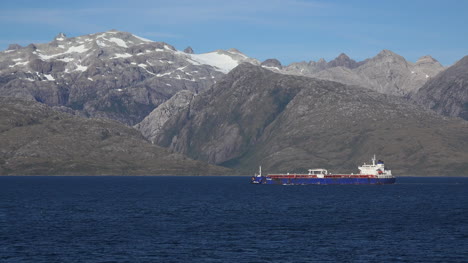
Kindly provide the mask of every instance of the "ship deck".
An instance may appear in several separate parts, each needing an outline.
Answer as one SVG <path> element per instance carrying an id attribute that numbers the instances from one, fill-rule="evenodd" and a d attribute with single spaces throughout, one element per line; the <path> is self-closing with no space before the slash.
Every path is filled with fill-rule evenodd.
<path id="1" fill-rule="evenodd" d="M 331 174 L 325 175 L 322 177 L 318 177 L 317 175 L 301 174 L 268 174 L 267 177 L 269 177 L 273 179 L 288 178 L 376 178 L 378 177 L 374 175 L 370 175 L 350 174 Z"/>

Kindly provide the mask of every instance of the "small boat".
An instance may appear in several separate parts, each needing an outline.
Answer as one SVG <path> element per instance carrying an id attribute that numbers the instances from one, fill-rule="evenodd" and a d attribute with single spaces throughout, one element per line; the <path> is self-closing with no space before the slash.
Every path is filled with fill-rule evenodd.
<path id="1" fill-rule="evenodd" d="M 372 164 L 368 164 L 364 163 L 363 165 L 358 167 L 360 173 L 354 174 L 334 174 L 330 173 L 325 169 L 309 169 L 307 174 L 285 173 L 287 174 L 274 174 L 262 175 L 261 166 L 259 169 L 259 173 L 252 176 L 251 183 L 256 184 L 268 184 L 291 185 L 305 185 L 314 184 L 318 185 L 339 184 L 393 184 L 396 180 L 395 176 L 392 175 L 391 170 L 385 169 L 384 161 L 380 160 L 376 161 L 375 154 L 372 160 Z"/>

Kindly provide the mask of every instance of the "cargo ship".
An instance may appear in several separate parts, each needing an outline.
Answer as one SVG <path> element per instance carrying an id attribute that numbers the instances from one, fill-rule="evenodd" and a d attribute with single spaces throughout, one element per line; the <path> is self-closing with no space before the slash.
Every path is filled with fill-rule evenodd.
<path id="1" fill-rule="evenodd" d="M 354 174 L 336 174 L 330 173 L 325 169 L 309 169 L 307 174 L 285 173 L 287 174 L 274 174 L 262 175 L 261 166 L 259 169 L 259 173 L 252 176 L 251 183 L 256 184 L 268 184 L 291 185 L 305 185 L 314 184 L 318 185 L 343 184 L 391 184 L 395 183 L 396 179 L 392 174 L 391 170 L 385 169 L 385 163 L 381 160 L 376 161 L 375 154 L 372 160 L 372 164 L 368 164 L 364 163 L 363 165 L 358 167 L 360 173 Z"/>

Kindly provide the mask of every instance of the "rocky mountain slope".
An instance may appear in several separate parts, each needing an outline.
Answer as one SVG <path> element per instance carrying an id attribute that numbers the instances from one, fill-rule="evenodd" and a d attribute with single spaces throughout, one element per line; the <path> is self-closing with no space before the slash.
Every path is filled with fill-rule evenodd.
<path id="1" fill-rule="evenodd" d="M 397 175 L 468 175 L 468 123 L 457 119 L 446 118 L 409 103 L 405 99 L 358 87 L 347 86 L 340 83 L 275 73 L 258 66 L 243 64 L 233 70 L 224 78 L 212 87 L 194 98 L 186 109 L 176 114 L 165 123 L 159 136 L 155 139 L 156 143 L 199 160 L 234 168 L 246 172 L 253 172 L 259 164 L 268 172 L 282 172 L 305 171 L 309 168 L 324 167 L 336 172 L 355 170 L 356 165 L 368 160 L 374 153 L 385 159 Z"/>
<path id="2" fill-rule="evenodd" d="M 411 98 L 423 105 L 443 115 L 458 117 L 468 120 L 468 56 L 466 56 L 447 69 L 428 81 L 417 93 L 411 94 Z"/>
<path id="3" fill-rule="evenodd" d="M 104 119 L 83 118 L 56 111 L 45 105 L 32 101 L 0 97 L 0 152 L 0 175 L 193 175 L 222 174 L 228 172 L 225 168 L 210 165 L 189 159 L 179 154 L 171 153 L 146 141 L 139 132 L 118 122 Z"/>
<path id="4" fill-rule="evenodd" d="M 11 45 L 9 49 L 0 53 L 0 96 L 10 96 L 39 101 L 51 106 L 64 106 L 83 116 L 111 118 L 132 125 L 138 123 L 156 107 L 181 90 L 189 90 L 195 93 L 204 90 L 241 62 L 260 63 L 235 49 L 215 51 L 203 54 L 193 54 L 193 49 L 187 49 L 187 53 L 179 51 L 170 45 L 163 42 L 154 42 L 128 33 L 112 30 L 107 32 L 68 38 L 63 34 L 59 34 L 52 42 L 43 44 L 32 44 L 26 47 Z"/>
<path id="5" fill-rule="evenodd" d="M 188 108 L 193 99 L 195 94 L 190 91 L 186 90 L 182 90 L 174 95 L 174 96 L 165 102 L 160 105 L 154 110 L 141 122 L 134 126 L 136 129 L 140 130 L 143 136 L 153 143 L 160 134 L 162 132 L 162 128 L 167 121 L 175 115 L 184 110 Z"/>

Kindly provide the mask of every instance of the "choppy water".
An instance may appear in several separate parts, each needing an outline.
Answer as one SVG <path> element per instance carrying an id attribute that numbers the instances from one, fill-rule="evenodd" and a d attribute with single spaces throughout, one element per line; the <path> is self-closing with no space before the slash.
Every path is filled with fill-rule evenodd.
<path id="1" fill-rule="evenodd" d="M 468 262 L 468 178 L 398 178 L 395 185 L 372 186 L 366 185 L 295 186 L 249 185 L 249 177 L 0 177 L 0 262 Z"/>

